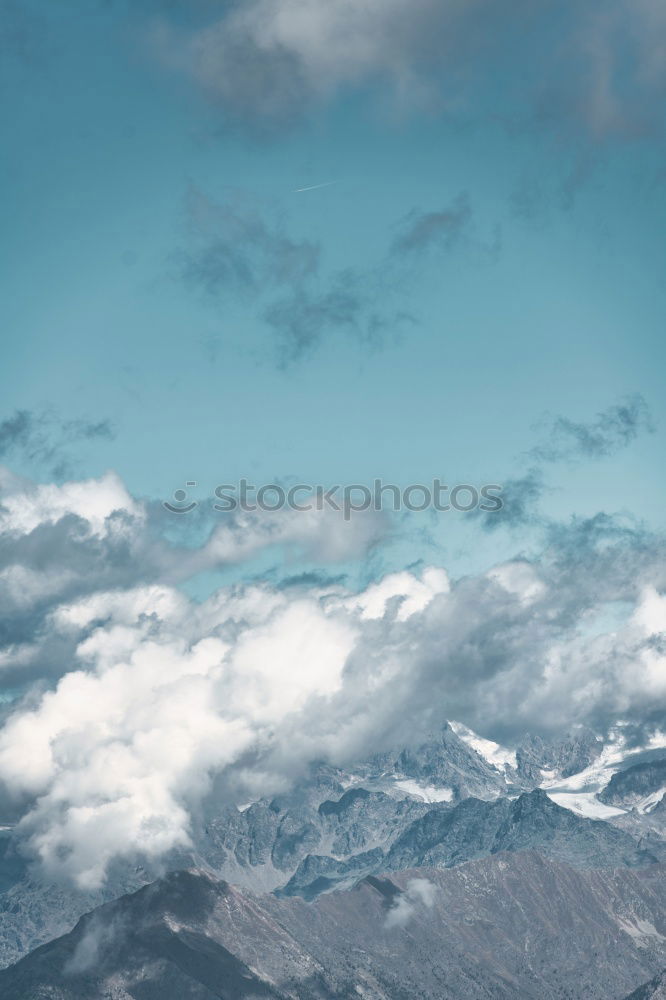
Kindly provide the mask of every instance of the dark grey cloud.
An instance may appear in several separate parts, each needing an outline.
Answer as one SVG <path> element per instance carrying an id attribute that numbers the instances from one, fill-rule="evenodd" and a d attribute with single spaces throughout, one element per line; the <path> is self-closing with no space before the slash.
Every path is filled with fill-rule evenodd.
<path id="1" fill-rule="evenodd" d="M 602 160 L 601 151 L 596 147 L 576 145 L 573 149 L 573 155 L 570 161 L 563 164 L 553 163 L 553 173 L 551 177 L 545 176 L 542 170 L 537 172 L 527 171 L 519 179 L 509 199 L 509 205 L 513 215 L 525 223 L 541 227 L 547 221 L 555 208 L 566 212 L 573 210 L 578 196 L 599 166 Z"/>
<path id="2" fill-rule="evenodd" d="M 276 585 L 281 589 L 286 590 L 296 588 L 323 589 L 344 587 L 347 582 L 347 574 L 332 575 L 318 570 L 311 570 L 291 576 L 282 576 L 282 568 L 277 565 L 267 577 L 273 576 L 277 581 Z M 262 572 L 262 579 L 266 578 L 266 574 Z"/>
<path id="3" fill-rule="evenodd" d="M 652 419 L 648 405 L 640 394 L 635 394 L 600 412 L 593 422 L 577 422 L 563 416 L 547 417 L 540 423 L 545 432 L 542 441 L 531 450 L 530 454 L 534 459 L 544 462 L 584 459 L 599 459 L 608 457 L 631 444 L 641 433 L 654 431 Z"/>
<path id="4" fill-rule="evenodd" d="M 625 599 L 630 594 L 638 594 L 651 580 L 661 590 L 666 580 L 666 541 L 660 533 L 651 531 L 639 521 L 627 515 L 616 515 L 599 512 L 591 517 L 573 517 L 565 523 L 554 522 L 548 523 L 545 540 L 545 550 L 554 576 L 560 584 L 573 583 L 574 576 L 579 583 L 572 590 L 575 599 L 579 599 L 582 591 L 586 593 L 585 602 L 590 604 L 597 600 L 617 601 Z M 563 594 L 563 601 L 567 602 L 571 599 Z"/>
<path id="5" fill-rule="evenodd" d="M 104 536 L 90 535 L 85 518 L 67 512 L 53 521 L 46 521 L 25 532 L 7 531 L 0 534 L 0 566 L 10 577 L 1 582 L 2 608 L 0 615 L 0 646 L 33 641 L 44 625 L 44 620 L 54 605 L 78 599 L 92 590 L 124 588 L 154 580 L 163 557 L 149 528 L 139 542 L 134 536 L 132 518 L 120 511 L 110 515 Z M 18 592 L 11 584 L 11 574 L 19 572 L 24 582 L 23 592 Z M 18 678 L 9 676 L 7 683 L 12 684 Z"/>

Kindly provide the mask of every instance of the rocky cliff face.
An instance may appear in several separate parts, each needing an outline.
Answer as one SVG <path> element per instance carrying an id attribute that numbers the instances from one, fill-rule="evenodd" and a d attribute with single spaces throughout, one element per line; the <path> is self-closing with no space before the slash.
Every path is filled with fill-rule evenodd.
<path id="1" fill-rule="evenodd" d="M 666 793 L 666 758 L 640 763 L 615 773 L 607 785 L 599 794 L 599 799 L 606 804 L 625 807 L 625 808 L 638 807 L 639 811 L 649 811 L 661 801 Z"/>
<path id="2" fill-rule="evenodd" d="M 600 756 L 604 744 L 591 730 L 581 727 L 558 739 L 549 742 L 537 737 L 527 736 L 516 751 L 517 771 L 522 780 L 539 783 L 544 771 L 556 773 L 565 778 L 585 770 Z"/>
<path id="3" fill-rule="evenodd" d="M 342 859 L 326 856 L 310 855 L 302 861 L 282 892 L 286 895 L 301 895 L 308 900 L 336 885 L 348 885 L 362 876 L 383 871 L 393 871 L 425 865 L 446 868 L 503 851 L 536 850 L 546 856 L 579 867 L 598 868 L 619 866 L 640 867 L 666 857 L 662 842 L 651 843 L 652 850 L 643 847 L 629 834 L 601 821 L 581 817 L 557 805 L 541 789 L 524 794 L 514 801 L 505 797 L 491 803 L 469 798 L 453 808 L 433 808 L 410 824 L 385 852 L 379 848 Z"/>

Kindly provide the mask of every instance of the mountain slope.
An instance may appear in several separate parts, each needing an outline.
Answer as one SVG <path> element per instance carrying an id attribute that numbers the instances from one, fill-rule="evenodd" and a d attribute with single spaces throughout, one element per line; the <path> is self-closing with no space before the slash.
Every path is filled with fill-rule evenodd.
<path id="1" fill-rule="evenodd" d="M 643 985 L 626 997 L 625 1000 L 666 1000 L 666 970 L 659 974 L 649 982 Z"/>
<path id="2" fill-rule="evenodd" d="M 38 870 L 27 866 L 20 837 L 0 828 L 0 966 L 9 964 L 36 946 L 71 929 L 81 913 L 154 880 L 164 871 L 195 867 L 262 893 L 292 881 L 291 887 L 310 896 L 342 880 L 343 885 L 367 873 L 420 864 L 451 865 L 504 849 L 539 848 L 550 856 L 581 865 L 635 864 L 648 857 L 664 858 L 666 831 L 666 802 L 643 813 L 604 807 L 614 825 L 623 831 L 624 840 L 615 839 L 607 826 L 585 827 L 550 809 L 543 799 L 531 819 L 511 820 L 515 807 L 509 798 L 544 782 L 544 769 L 549 767 L 548 794 L 568 790 L 577 794 L 558 795 L 559 804 L 572 808 L 582 798 L 598 812 L 600 805 L 593 792 L 607 783 L 612 772 L 636 757 L 618 737 L 599 754 L 597 737 L 581 729 L 549 744 L 527 737 L 520 750 L 520 775 L 515 754 L 454 723 L 416 746 L 391 750 L 344 768 L 314 763 L 289 792 L 237 807 L 228 801 L 228 789 L 213 790 L 203 815 L 193 822 L 191 850 L 173 851 L 156 863 L 139 856 L 114 862 L 104 889 L 85 893 L 43 878 Z M 584 766 L 588 769 L 573 778 L 551 777 Z"/>
<path id="3" fill-rule="evenodd" d="M 198 872 L 180 872 L 104 906 L 81 919 L 73 932 L 44 946 L 0 974 L 0 994 L 4 1000 L 244 1000 L 328 1000 L 359 997 L 368 1000 L 546 1000 L 583 996 L 590 1000 L 618 1000 L 666 964 L 666 874 L 662 866 L 633 870 L 583 872 L 527 852 L 501 855 L 448 870 L 420 869 L 388 877 L 365 879 L 351 890 L 326 894 L 314 903 L 250 894 Z"/>

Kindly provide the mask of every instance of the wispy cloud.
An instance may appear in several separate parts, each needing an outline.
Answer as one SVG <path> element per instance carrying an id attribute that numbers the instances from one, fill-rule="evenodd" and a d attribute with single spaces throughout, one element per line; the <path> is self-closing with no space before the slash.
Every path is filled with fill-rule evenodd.
<path id="1" fill-rule="evenodd" d="M 72 473 L 76 463 L 72 451 L 75 446 L 89 442 L 113 439 L 115 432 L 110 420 L 89 420 L 81 418 L 64 420 L 51 410 L 36 411 L 18 410 L 0 422 L 0 460 L 21 458 L 49 473 L 53 477 L 59 480 Z"/>
<path id="2" fill-rule="evenodd" d="M 472 211 L 468 195 L 462 192 L 450 206 L 442 210 L 425 212 L 414 210 L 399 223 L 399 231 L 392 243 L 391 252 L 398 255 L 420 253 L 433 248 L 451 250 L 464 235 L 468 234 L 472 216 Z"/>
<path id="3" fill-rule="evenodd" d="M 654 432 L 653 420 L 647 403 L 640 394 L 634 394 L 606 408 L 590 421 L 576 421 L 564 416 L 545 415 L 534 427 L 541 433 L 541 439 L 526 455 L 531 467 L 523 473 L 506 478 L 503 483 L 502 494 L 503 508 L 488 517 L 478 510 L 470 513 L 471 518 L 481 518 L 484 530 L 491 532 L 504 528 L 515 530 L 529 526 L 546 526 L 548 522 L 539 512 L 539 504 L 548 487 L 546 472 L 547 465 L 565 462 L 593 462 L 609 458 L 628 447 L 642 434 Z"/>
<path id="4" fill-rule="evenodd" d="M 543 519 L 539 514 L 539 503 L 546 488 L 543 472 L 537 466 L 527 471 L 522 475 L 505 479 L 502 485 L 501 495 L 503 506 L 499 511 L 493 512 L 493 516 L 488 516 L 479 511 L 470 512 L 472 517 L 481 518 L 484 529 L 489 532 L 495 532 L 501 529 L 513 530 L 542 523 Z"/>
<path id="5" fill-rule="evenodd" d="M 640 394 L 635 394 L 600 412 L 592 422 L 575 421 L 563 416 L 546 416 L 538 426 L 544 431 L 543 440 L 530 451 L 534 459 L 544 462 L 568 461 L 582 459 L 598 459 L 608 457 L 632 443 L 642 433 L 653 433 L 654 427 L 648 405 Z"/>
<path id="6" fill-rule="evenodd" d="M 285 367 L 311 354 L 321 342 L 341 334 L 374 351 L 419 321 L 406 303 L 418 263 L 421 278 L 427 281 L 428 271 L 422 264 L 423 255 L 446 255 L 463 245 L 485 259 L 489 248 L 474 232 L 472 208 L 465 192 L 435 212 L 413 211 L 397 223 L 396 232 L 383 255 L 369 265 L 326 269 L 323 250 L 317 242 L 288 235 L 283 223 L 245 197 L 233 195 L 228 203 L 216 203 L 194 187 L 186 196 L 188 244 L 171 258 L 184 282 L 217 303 L 236 300 L 246 303 L 274 334 L 276 363 Z"/>
<path id="7" fill-rule="evenodd" d="M 187 226 L 190 234 L 190 247 L 174 256 L 185 282 L 202 289 L 212 297 L 222 293 L 247 294 L 263 293 L 267 287 L 297 286 L 319 269 L 320 247 L 307 240 L 296 240 L 288 236 L 277 222 L 270 224 L 254 206 L 240 199 L 222 204 L 213 201 L 197 188 L 190 187 L 186 199 Z"/>

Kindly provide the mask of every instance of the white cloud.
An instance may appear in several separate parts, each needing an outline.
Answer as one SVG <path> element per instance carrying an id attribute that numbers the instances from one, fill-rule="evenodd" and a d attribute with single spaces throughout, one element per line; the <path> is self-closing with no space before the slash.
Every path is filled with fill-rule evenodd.
<path id="1" fill-rule="evenodd" d="M 450 586 L 450 581 L 445 571 L 437 567 L 428 567 L 421 573 L 420 578 L 406 571 L 389 574 L 376 584 L 371 585 L 362 593 L 347 600 L 347 607 L 360 609 L 361 619 L 366 620 L 380 618 L 384 616 L 390 603 L 395 602 L 397 621 L 405 621 L 414 614 L 423 610 L 436 595 L 448 593 Z"/>
<path id="2" fill-rule="evenodd" d="M 228 645 L 211 636 L 188 646 L 174 635 L 156 642 L 140 626 L 132 630 L 116 626 L 99 630 L 80 647 L 80 655 L 93 669 L 70 671 L 33 711 L 21 713 L 9 721 L 0 737 L 0 771 L 9 787 L 39 797 L 25 824 L 35 850 L 49 869 L 66 871 L 85 889 L 101 883 L 108 861 L 117 853 L 140 851 L 152 857 L 189 840 L 186 804 L 198 802 L 207 789 L 210 772 L 232 762 L 256 734 L 241 716 L 231 717 L 225 705 L 224 660 Z"/>
<path id="3" fill-rule="evenodd" d="M 89 533 L 100 536 L 114 529 L 116 522 L 108 520 L 114 512 L 121 512 L 135 519 L 143 516 L 142 508 L 130 496 L 118 476 L 113 473 L 108 473 L 99 479 L 66 483 L 61 486 L 50 484 L 35 486 L 27 484 L 4 497 L 0 513 L 0 533 L 26 534 L 43 524 L 54 524 L 68 514 L 83 519 Z"/>
<path id="4" fill-rule="evenodd" d="M 529 604 L 536 600 L 543 595 L 545 589 L 534 568 L 531 564 L 523 560 L 516 560 L 493 567 L 488 573 L 488 578 L 497 582 L 508 592 L 517 596 L 523 602 Z"/>
<path id="5" fill-rule="evenodd" d="M 188 806 L 199 802 L 209 788 L 209 775 L 234 762 L 255 741 L 270 738 L 274 729 L 306 708 L 309 698 L 327 699 L 341 688 L 343 666 L 356 638 L 351 624 L 326 615 L 315 600 L 292 600 L 258 589 L 241 599 L 214 600 L 214 630 L 239 629 L 234 645 L 213 634 L 200 635 L 200 629 L 213 625 L 206 607 L 198 616 L 180 596 L 154 587 L 133 592 L 134 622 L 127 603 L 111 592 L 63 609 L 53 616 L 53 624 L 68 629 L 89 623 L 91 612 L 110 619 L 77 645 L 77 668 L 63 676 L 55 690 L 44 695 L 37 708 L 14 715 L 0 735 L 0 773 L 9 789 L 38 797 L 24 824 L 32 846 L 49 869 L 66 871 L 85 889 L 98 885 L 113 854 L 141 851 L 152 857 L 188 841 Z M 155 620 L 144 618 L 152 597 L 160 611 L 162 625 L 155 636 Z M 233 618 L 240 608 L 255 605 L 250 622 Z M 256 597 L 266 596 L 261 610 Z"/>
<path id="6" fill-rule="evenodd" d="M 386 929 L 403 928 L 418 914 L 419 910 L 428 910 L 434 906 L 437 892 L 437 887 L 427 879 L 417 878 L 409 880 L 404 891 L 399 894 L 389 910 L 385 920 Z"/>
<path id="7" fill-rule="evenodd" d="M 649 697 L 650 693 L 659 702 L 666 697 L 666 595 L 660 595 L 652 586 L 645 590 L 633 616 L 633 624 L 642 634 L 645 641 L 639 653 L 639 666 L 642 676 L 642 683 Z"/>
<path id="8" fill-rule="evenodd" d="M 349 623 L 329 618 L 315 600 L 296 600 L 283 607 L 266 622 L 241 636 L 231 659 L 234 684 L 232 704 L 235 710 L 261 721 L 271 722 L 302 710 L 311 696 L 329 696 L 340 690 L 345 663 L 355 644 L 355 631 Z"/>
<path id="9" fill-rule="evenodd" d="M 116 938 L 126 932 L 126 928 L 117 917 L 111 918 L 107 915 L 102 916 L 99 912 L 94 912 L 87 920 L 84 932 L 78 941 L 72 954 L 63 967 L 64 974 L 68 976 L 80 976 L 89 972 L 99 966 L 101 956 L 106 949 L 110 948 Z"/>

